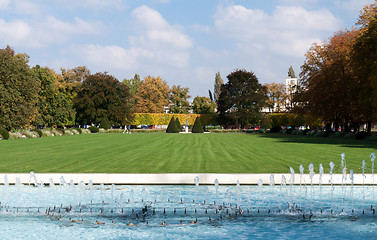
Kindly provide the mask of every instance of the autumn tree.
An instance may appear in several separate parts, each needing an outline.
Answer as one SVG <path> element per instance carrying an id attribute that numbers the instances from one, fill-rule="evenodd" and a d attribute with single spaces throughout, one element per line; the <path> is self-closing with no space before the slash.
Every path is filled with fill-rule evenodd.
<path id="1" fill-rule="evenodd" d="M 34 72 L 39 81 L 38 101 L 37 105 L 38 107 L 39 117 L 36 121 L 36 125 L 59 126 L 74 125 L 75 121 L 75 111 L 73 107 L 73 103 L 71 97 L 67 93 L 65 87 L 59 83 L 58 79 L 59 75 L 55 73 L 55 71 L 46 67 L 42 68 L 38 65 L 33 68 Z"/>
<path id="2" fill-rule="evenodd" d="M 114 77 L 105 73 L 97 73 L 90 75 L 85 79 L 84 79 L 79 92 L 74 100 L 75 107 L 77 112 L 77 122 L 81 124 L 89 124 L 93 123 L 96 124 L 100 123 L 103 118 L 107 118 L 111 124 L 118 125 L 125 125 L 132 117 L 128 102 L 129 102 L 129 90 L 127 86 L 121 83 Z"/>
<path id="3" fill-rule="evenodd" d="M 355 87 L 353 97 L 357 99 L 358 108 L 361 112 L 364 121 L 367 122 L 367 129 L 370 134 L 371 130 L 371 124 L 373 120 L 377 119 L 377 100 L 376 96 L 377 88 L 377 0 L 372 4 L 365 6 L 357 22 L 360 27 L 360 34 L 356 40 L 353 47 L 352 60 L 355 76 L 356 74 Z"/>
<path id="4" fill-rule="evenodd" d="M 166 82 L 159 77 L 153 77 L 149 76 L 145 77 L 143 82 L 140 86 L 138 91 L 135 96 L 136 100 L 136 104 L 134 108 L 134 112 L 145 113 L 160 113 L 164 112 L 164 106 L 167 106 L 169 102 L 169 87 Z"/>
<path id="5" fill-rule="evenodd" d="M 74 68 L 70 69 L 61 68 L 61 78 L 59 78 L 59 82 L 61 82 L 62 86 L 60 86 L 65 88 L 66 93 L 70 95 L 72 99 L 75 97 L 81 85 L 84 81 L 91 73 L 89 69 L 85 66 L 79 66 Z"/>
<path id="6" fill-rule="evenodd" d="M 170 88 L 170 92 L 169 101 L 171 104 L 169 108 L 169 112 L 174 113 L 188 113 L 189 107 L 190 105 L 188 100 L 191 96 L 187 93 L 189 93 L 189 88 L 187 87 L 183 87 L 174 85 Z"/>
<path id="7" fill-rule="evenodd" d="M 136 100 L 135 96 L 137 92 L 138 92 L 140 87 L 143 82 L 138 74 L 135 74 L 133 78 L 129 79 L 124 79 L 122 83 L 126 85 L 129 89 L 130 95 L 130 106 L 132 110 L 136 104 Z"/>
<path id="8" fill-rule="evenodd" d="M 208 99 L 210 98 L 197 96 L 197 97 L 194 98 L 192 106 L 193 113 L 198 114 L 205 114 L 214 113 L 216 107 L 215 103 Z"/>
<path id="9" fill-rule="evenodd" d="M 25 54 L 15 54 L 14 50 L 8 46 L 6 49 L 0 49 L 0 127 L 6 128 L 8 129 L 29 126 L 35 121 L 38 115 L 38 110 L 37 106 L 39 82 L 34 73 L 30 68 L 28 64 L 28 56 Z"/>
<path id="10" fill-rule="evenodd" d="M 224 83 L 222 78 L 221 77 L 220 72 L 217 72 L 215 77 L 214 90 L 213 95 L 213 99 L 216 103 L 218 101 L 221 91 L 221 87 Z"/>
<path id="11" fill-rule="evenodd" d="M 269 83 L 271 84 L 266 83 L 264 85 L 266 89 L 267 97 L 266 104 L 269 109 L 270 112 L 281 112 L 284 107 L 287 98 L 286 95 L 285 88 L 284 84 L 280 83 Z"/>
<path id="12" fill-rule="evenodd" d="M 245 70 L 236 70 L 227 76 L 228 82 L 222 86 L 220 95 L 217 103 L 219 116 L 219 122 L 224 125 L 235 124 L 239 124 L 243 127 L 249 124 L 256 124 L 261 118 L 261 108 L 264 106 L 266 98 L 266 90 L 264 86 L 260 84 L 256 76 L 253 72 L 249 72 Z"/>
<path id="13" fill-rule="evenodd" d="M 327 41 L 320 44 L 314 44 L 305 55 L 306 57 L 305 63 L 301 67 L 301 83 L 305 89 L 304 98 L 307 103 L 307 109 L 309 113 L 330 122 L 334 122 L 336 126 L 342 125 L 345 129 L 349 129 L 352 124 L 360 120 L 357 106 L 353 96 L 353 91 L 355 86 L 354 81 L 354 72 L 352 68 L 350 59 L 353 44 L 358 35 L 358 31 L 354 30 L 342 31 L 337 33 Z"/>

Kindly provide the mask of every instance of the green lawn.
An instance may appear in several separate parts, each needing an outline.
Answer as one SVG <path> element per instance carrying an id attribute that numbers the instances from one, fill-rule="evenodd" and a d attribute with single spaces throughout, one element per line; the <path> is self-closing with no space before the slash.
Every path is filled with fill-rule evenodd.
<path id="1" fill-rule="evenodd" d="M 369 154 L 377 151 L 377 143 L 371 142 L 340 139 L 319 138 L 300 136 L 286 136 L 267 134 L 263 135 L 241 134 L 174 134 L 156 133 L 154 134 L 92 134 L 31 139 L 0 141 L 0 172 L 52 172 L 67 173 L 71 172 L 80 173 L 289 173 L 289 167 L 293 167 L 298 173 L 298 166 L 302 163 L 307 171 L 309 163 L 314 162 L 317 173 L 319 163 L 323 163 L 325 172 L 329 172 L 329 162 L 333 161 L 336 165 L 336 172 L 340 173 L 340 153 L 346 153 L 347 168 L 359 173 L 362 160 L 366 160 L 369 173 L 371 165 Z"/>

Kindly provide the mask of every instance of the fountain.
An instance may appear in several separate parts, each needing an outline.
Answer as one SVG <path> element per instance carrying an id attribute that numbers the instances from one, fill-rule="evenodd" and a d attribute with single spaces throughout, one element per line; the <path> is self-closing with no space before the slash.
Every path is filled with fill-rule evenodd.
<path id="1" fill-rule="evenodd" d="M 290 173 L 289 188 L 285 175 L 270 174 L 266 180 L 259 179 L 256 186 L 245 186 L 238 181 L 231 185 L 220 185 L 218 178 L 210 185 L 199 184 L 199 177 L 195 177 L 192 186 L 154 185 L 93 185 L 92 181 L 75 183 L 61 178 L 58 186 L 50 179 L 48 185 L 38 181 L 38 174 L 30 173 L 30 186 L 21 184 L 18 179 L 16 185 L 10 185 L 8 179 L 4 177 L 4 185 L 0 187 L 0 231 L 4 239 L 21 238 L 33 238 L 24 226 L 30 226 L 36 238 L 137 238 L 181 238 L 185 239 L 204 238 L 228 239 L 230 236 L 234 238 L 257 238 L 263 232 L 267 238 L 305 238 L 306 235 L 327 238 L 373 238 L 377 228 L 374 224 L 377 218 L 373 204 L 374 196 L 371 191 L 365 191 L 368 183 L 374 184 L 373 175 L 368 175 L 365 160 L 362 164 L 363 185 L 357 185 L 354 171 L 350 169 L 348 178 L 344 178 L 345 161 L 342 155 L 342 185 L 334 185 L 334 175 L 335 164 L 331 161 L 329 174 L 324 174 L 324 167 L 320 163 L 316 177 L 314 165 L 310 164 L 306 175 L 302 164 L 300 168 L 300 183 L 295 184 L 295 170 L 291 166 Z M 310 194 L 306 194 L 301 185 L 306 181 L 310 181 Z M 275 188 L 276 183 L 280 184 L 280 188 Z M 298 226 L 301 231 L 294 231 Z M 368 231 L 364 231 L 367 225 Z"/>

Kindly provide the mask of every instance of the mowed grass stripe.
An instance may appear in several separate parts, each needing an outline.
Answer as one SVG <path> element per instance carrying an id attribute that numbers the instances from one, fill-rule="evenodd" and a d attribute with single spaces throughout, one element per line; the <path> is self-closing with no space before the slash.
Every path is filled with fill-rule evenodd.
<path id="1" fill-rule="evenodd" d="M 284 173 L 289 172 L 289 167 L 293 167 L 298 172 L 299 165 L 303 164 L 306 169 L 312 161 L 318 170 L 319 163 L 323 163 L 326 173 L 329 169 L 329 162 L 333 161 L 336 165 L 336 172 L 340 172 L 340 156 L 341 152 L 346 152 L 347 168 L 352 169 L 356 172 L 361 172 L 361 161 L 366 160 L 367 166 L 370 170 L 370 153 L 376 151 L 377 143 L 373 142 L 298 136 L 235 134 L 174 134 L 156 133 L 154 134 L 93 134 L 4 141 L 0 141 L 0 172 L 58 172 L 67 173 L 71 172 L 84 173 L 222 173 Z"/>

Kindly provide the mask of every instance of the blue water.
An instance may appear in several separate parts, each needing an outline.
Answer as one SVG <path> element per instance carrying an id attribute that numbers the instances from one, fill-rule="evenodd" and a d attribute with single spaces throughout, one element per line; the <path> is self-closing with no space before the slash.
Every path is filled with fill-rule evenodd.
<path id="1" fill-rule="evenodd" d="M 365 187 L 335 186 L 333 190 L 329 187 L 283 186 L 262 186 L 220 186 L 216 195 L 216 188 L 211 186 L 99 186 L 70 185 L 51 187 L 12 186 L 0 186 L 0 239 L 319 239 L 375 239 L 377 231 L 377 215 L 374 210 L 374 190 L 371 186 Z"/>

